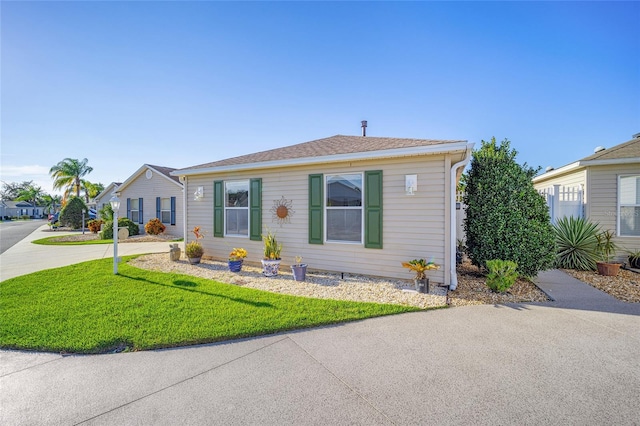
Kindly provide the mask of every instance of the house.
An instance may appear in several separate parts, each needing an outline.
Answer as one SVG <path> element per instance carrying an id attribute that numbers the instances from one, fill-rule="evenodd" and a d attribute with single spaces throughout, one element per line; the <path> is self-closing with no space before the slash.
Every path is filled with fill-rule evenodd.
<path id="1" fill-rule="evenodd" d="M 104 190 L 93 199 L 93 204 L 97 211 L 101 210 L 104 206 L 110 203 L 110 199 L 115 195 L 116 189 L 123 183 L 117 182 L 111 182 Z"/>
<path id="2" fill-rule="evenodd" d="M 640 250 L 640 132 L 630 140 L 607 149 L 598 146 L 593 154 L 557 169 L 550 169 L 533 179 L 534 187 L 540 191 L 550 194 L 552 218 L 571 214 L 587 218 L 592 222 L 600 224 L 601 229 L 614 231 L 616 235 L 616 242 L 621 249 L 617 254 L 620 260 L 624 259 L 626 250 Z M 570 210 L 566 212 L 561 210 L 567 206 Z M 560 214 L 553 210 L 560 210 Z"/>
<path id="3" fill-rule="evenodd" d="M 183 186 L 177 177 L 170 175 L 176 169 L 172 168 L 145 164 L 115 189 L 113 190 L 120 200 L 119 217 L 127 217 L 140 226 L 140 234 L 144 233 L 144 225 L 154 218 L 159 218 L 166 227 L 165 233 L 178 237 L 184 237 L 183 214 Z M 103 203 L 109 201 L 105 194 Z"/>
<path id="4" fill-rule="evenodd" d="M 45 208 L 40 206 L 33 206 L 33 204 L 26 201 L 4 201 L 4 199 L 0 205 L 0 216 L 3 218 L 12 218 L 25 216 L 29 216 L 30 218 L 37 219 L 43 218 L 45 214 Z"/>
<path id="5" fill-rule="evenodd" d="M 206 235 L 202 242 L 207 257 L 225 260 L 233 247 L 243 247 L 249 251 L 248 261 L 259 262 L 264 251 L 260 235 L 272 230 L 283 245 L 283 264 L 293 264 L 295 256 L 302 256 L 311 269 L 399 278 L 412 278 L 412 273 L 401 266 L 401 262 L 417 258 L 432 259 L 442 267 L 428 274 L 433 281 L 456 288 L 455 255 L 456 183 L 471 155 L 473 144 L 462 140 L 426 140 L 366 136 L 340 135 L 172 171 L 185 185 L 185 241 L 193 240 L 190 230 L 198 225 Z"/>

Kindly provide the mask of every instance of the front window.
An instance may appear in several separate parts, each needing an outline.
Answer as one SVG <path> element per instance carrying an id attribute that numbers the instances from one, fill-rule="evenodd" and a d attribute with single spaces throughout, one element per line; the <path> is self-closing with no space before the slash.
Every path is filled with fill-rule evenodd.
<path id="1" fill-rule="evenodd" d="M 249 180 L 241 181 L 229 181 L 225 182 L 225 235 L 236 236 L 249 236 Z"/>
<path id="2" fill-rule="evenodd" d="M 135 198 L 130 200 L 130 210 L 131 218 L 130 216 L 131 221 L 135 223 L 139 223 L 139 198 Z"/>
<path id="3" fill-rule="evenodd" d="M 619 178 L 619 194 L 618 192 L 619 208 L 618 220 L 619 222 L 619 234 L 622 236 L 640 236 L 640 175 L 634 176 L 624 176 Z"/>
<path id="4" fill-rule="evenodd" d="M 160 214 L 161 218 L 160 218 L 162 223 L 170 224 L 171 222 L 171 199 L 169 198 L 162 198 L 161 201 L 161 207 Z"/>
<path id="5" fill-rule="evenodd" d="M 326 179 L 326 241 L 333 241 L 357 243 L 362 243 L 363 205 L 363 198 L 362 194 L 363 184 L 363 178 L 361 173 L 352 174 L 328 175 Z"/>

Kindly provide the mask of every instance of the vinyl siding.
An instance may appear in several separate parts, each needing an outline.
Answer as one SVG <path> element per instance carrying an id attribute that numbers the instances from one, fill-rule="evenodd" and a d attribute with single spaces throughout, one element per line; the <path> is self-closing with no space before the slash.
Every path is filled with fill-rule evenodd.
<path id="1" fill-rule="evenodd" d="M 166 177 L 154 172 L 151 179 L 147 179 L 144 172 L 122 190 L 117 192 L 120 200 L 119 217 L 127 217 L 126 199 L 143 198 L 143 223 L 139 224 L 140 230 L 140 234 L 145 234 L 144 225 L 150 220 L 156 217 L 156 197 L 167 198 L 176 197 L 176 225 L 165 224 L 166 228 L 165 233 L 171 235 L 178 237 L 183 237 L 183 195 L 181 187 L 169 181 Z"/>
<path id="2" fill-rule="evenodd" d="M 553 186 L 555 185 L 559 185 L 567 187 L 577 187 L 581 185 L 586 186 L 586 169 L 582 169 L 576 171 L 570 172 L 566 174 L 545 180 L 540 182 L 534 183 L 534 188 L 539 191 Z"/>
<path id="3" fill-rule="evenodd" d="M 225 260 L 233 247 L 243 247 L 249 251 L 247 261 L 259 263 L 262 257 L 262 241 L 250 241 L 248 237 L 231 237 L 217 238 L 213 236 L 213 180 L 224 180 L 262 178 L 262 214 L 263 232 L 270 228 L 283 244 L 282 259 L 283 266 L 292 264 L 295 256 L 302 255 L 310 270 L 323 270 L 411 279 L 413 274 L 401 266 L 401 262 L 417 258 L 432 259 L 442 266 L 440 270 L 429 272 L 429 277 L 435 282 L 444 283 L 446 210 L 444 200 L 448 200 L 445 175 L 445 155 L 392 159 L 384 161 L 357 161 L 331 164 L 323 166 L 305 166 L 232 173 L 189 176 L 186 183 L 186 194 L 192 194 L 199 185 L 204 187 L 205 197 L 199 202 L 188 196 L 187 231 L 198 225 L 205 233 L 205 238 L 201 241 L 205 249 L 205 256 Z M 308 175 L 318 173 L 328 174 L 366 171 L 367 170 L 383 170 L 383 249 L 366 249 L 363 244 L 325 243 L 321 245 L 308 243 Z M 291 201 L 293 213 L 290 218 L 290 223 L 278 224 L 271 207 L 283 197 Z M 405 174 L 418 174 L 418 190 L 414 196 L 404 195 Z M 187 241 L 193 240 L 193 235 L 188 231 Z"/>
<path id="4" fill-rule="evenodd" d="M 611 230 L 618 233 L 617 215 L 618 213 L 618 177 L 622 175 L 635 175 L 640 174 L 640 163 L 633 165 L 593 166 L 588 168 L 588 178 L 587 193 L 591 201 L 588 205 L 587 212 L 587 217 L 593 222 L 598 222 L 603 230 Z M 617 252 L 619 261 L 626 261 L 625 251 L 640 249 L 640 237 L 632 237 L 627 236 L 616 238 L 616 242 L 621 249 Z"/>

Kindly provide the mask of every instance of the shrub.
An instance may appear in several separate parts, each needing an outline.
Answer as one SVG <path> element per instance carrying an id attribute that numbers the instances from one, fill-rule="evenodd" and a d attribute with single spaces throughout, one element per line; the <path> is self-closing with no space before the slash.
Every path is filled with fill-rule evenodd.
<path id="1" fill-rule="evenodd" d="M 78 197 L 72 197 L 66 204 L 62 209 L 59 216 L 60 223 L 65 226 L 69 226 L 73 229 L 79 229 L 82 225 L 83 211 L 85 212 L 89 211 L 86 205 L 82 199 Z"/>
<path id="2" fill-rule="evenodd" d="M 98 215 L 104 222 L 113 221 L 113 217 L 114 213 L 110 203 L 106 203 L 98 212 Z"/>
<path id="3" fill-rule="evenodd" d="M 90 220 L 87 224 L 87 225 L 89 229 L 92 233 L 98 233 L 103 222 L 102 220 L 97 219 L 95 220 Z"/>
<path id="4" fill-rule="evenodd" d="M 572 216 L 559 219 L 554 226 L 554 230 L 556 243 L 556 266 L 561 268 L 583 270 L 594 270 L 596 266 L 598 239 L 597 241 L 598 226 L 583 218 L 576 218 Z"/>
<path id="5" fill-rule="evenodd" d="M 166 226 L 157 218 L 153 218 L 144 226 L 145 232 L 150 235 L 157 235 L 162 233 L 166 230 Z"/>
<path id="6" fill-rule="evenodd" d="M 511 287 L 515 282 L 518 276 L 516 270 L 518 265 L 514 262 L 497 259 L 486 261 L 486 265 L 488 272 L 486 283 L 487 285 L 492 291 L 502 293 Z"/>
<path id="7" fill-rule="evenodd" d="M 535 276 L 539 271 L 552 268 L 555 258 L 555 247 L 554 234 L 545 200 L 534 188 L 531 180 L 538 170 L 516 163 L 515 159 L 517 152 L 511 149 L 509 141 L 505 140 L 498 146 L 493 137 L 491 142 L 482 141 L 482 147 L 474 152 L 466 184 L 466 191 L 463 202 L 467 205 L 464 226 L 466 237 L 467 254 L 475 266 L 484 266 L 490 259 L 502 259 L 516 262 L 520 275 Z"/>
<path id="8" fill-rule="evenodd" d="M 185 250 L 186 256 L 189 258 L 199 258 L 203 256 L 204 250 L 202 246 L 199 242 L 195 241 L 191 241 L 186 245 Z"/>
<path id="9" fill-rule="evenodd" d="M 127 218 L 118 218 L 118 227 L 127 227 L 129 232 L 130 236 L 139 234 L 139 226 Z M 113 221 L 109 221 L 104 223 L 103 230 L 100 235 L 101 239 L 113 239 Z"/>

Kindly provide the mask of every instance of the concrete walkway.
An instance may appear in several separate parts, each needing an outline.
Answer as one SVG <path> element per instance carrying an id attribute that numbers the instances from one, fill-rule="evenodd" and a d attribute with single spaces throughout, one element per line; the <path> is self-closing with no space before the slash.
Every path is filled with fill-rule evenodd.
<path id="1" fill-rule="evenodd" d="M 57 424 L 155 424 L 366 425 L 485 425 L 510 424 L 579 425 L 637 425 L 640 391 L 640 312 L 636 304 L 614 303 L 598 291 L 556 270 L 541 275 L 537 283 L 557 300 L 551 303 L 471 306 L 391 316 L 333 326 L 210 345 L 154 351 L 87 356 L 11 351 L 0 351 L 0 425 Z"/>
<path id="2" fill-rule="evenodd" d="M 34 244 L 30 241 L 58 235 L 78 234 L 76 233 L 51 232 L 48 225 L 44 224 L 31 234 L 0 255 L 0 281 L 38 271 L 48 269 L 65 266 L 86 261 L 105 258 L 113 258 L 113 244 L 84 245 L 50 246 Z M 124 243 L 118 244 L 118 256 L 124 256 L 135 254 L 169 252 L 169 242 L 149 242 L 145 243 Z"/>

